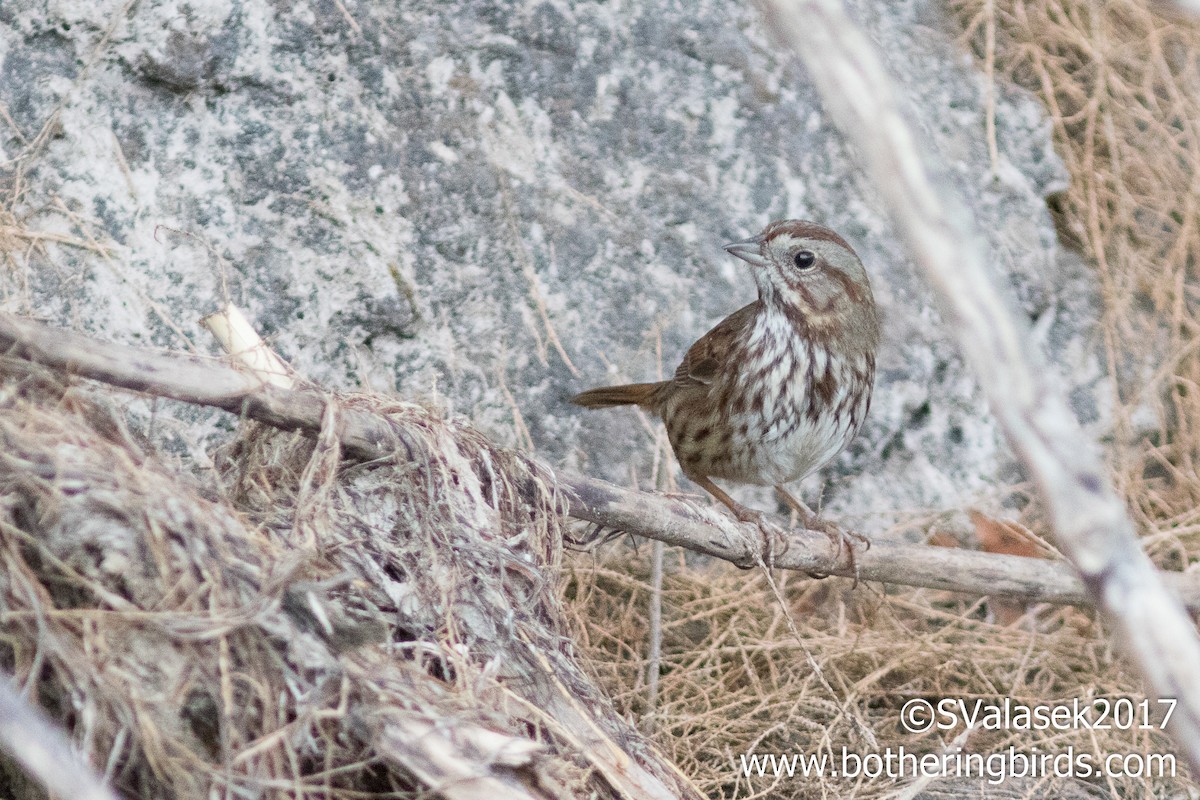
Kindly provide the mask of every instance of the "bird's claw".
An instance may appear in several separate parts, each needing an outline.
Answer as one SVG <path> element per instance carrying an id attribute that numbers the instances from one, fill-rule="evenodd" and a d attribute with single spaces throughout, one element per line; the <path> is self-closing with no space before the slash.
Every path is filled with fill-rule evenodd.
<path id="1" fill-rule="evenodd" d="M 779 526 L 769 521 L 764 513 L 742 507 L 734 511 L 734 516 L 741 522 L 755 523 L 763 537 L 760 547 L 761 557 L 751 567 L 763 562 L 768 568 L 773 567 L 777 557 L 786 553 L 789 546 L 789 537 L 788 532 Z"/>
<path id="2" fill-rule="evenodd" d="M 854 531 L 847 530 L 830 521 L 814 519 L 806 520 L 806 527 L 825 534 L 836 549 L 834 560 L 840 561 L 844 551 L 854 575 L 853 589 L 857 587 L 859 580 L 859 571 L 855 553 L 854 542 L 861 544 L 865 550 L 870 548 L 870 541 L 863 535 Z M 810 577 L 819 578 L 826 578 L 829 574 L 809 572 Z"/>

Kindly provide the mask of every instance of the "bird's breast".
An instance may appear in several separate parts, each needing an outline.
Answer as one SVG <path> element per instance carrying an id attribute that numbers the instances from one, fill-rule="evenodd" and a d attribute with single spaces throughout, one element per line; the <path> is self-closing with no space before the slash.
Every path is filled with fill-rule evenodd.
<path id="1" fill-rule="evenodd" d="M 832 357 L 824 346 L 801 337 L 788 320 L 778 317 L 758 320 L 711 383 L 678 393 L 663 410 L 671 443 L 685 471 L 751 484 L 772 485 L 801 479 L 832 459 L 855 435 L 866 410 L 854 393 L 863 383 L 854 371 L 868 368 L 850 359 Z"/>

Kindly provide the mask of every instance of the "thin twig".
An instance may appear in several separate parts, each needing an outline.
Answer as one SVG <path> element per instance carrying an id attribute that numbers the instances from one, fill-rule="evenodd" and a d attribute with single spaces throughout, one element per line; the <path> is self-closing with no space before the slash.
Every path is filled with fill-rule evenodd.
<path id="1" fill-rule="evenodd" d="M 995 40 L 996 26 L 994 0 L 985 0 L 984 10 L 985 20 L 985 96 L 984 100 L 985 110 L 985 133 L 989 156 L 992 178 L 997 179 L 999 171 L 999 159 L 996 126 L 995 79 Z"/>
<path id="2" fill-rule="evenodd" d="M 665 545 L 660 541 L 655 540 L 652 549 L 652 568 L 648 620 L 649 624 L 648 637 L 649 643 L 647 661 L 647 703 L 649 710 L 648 719 L 653 727 L 656 718 L 662 656 L 662 598 L 665 552 Z"/>

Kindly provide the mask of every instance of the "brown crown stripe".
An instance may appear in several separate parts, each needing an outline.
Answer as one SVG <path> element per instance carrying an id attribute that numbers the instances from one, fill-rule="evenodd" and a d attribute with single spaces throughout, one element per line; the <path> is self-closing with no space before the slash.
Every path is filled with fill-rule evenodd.
<path id="1" fill-rule="evenodd" d="M 787 233 L 797 238 L 829 241 L 838 244 L 858 256 L 853 248 L 839 235 L 830 229 L 811 221 L 799 220 L 777 220 L 770 223 L 765 229 L 763 234 L 768 241 L 783 233 Z"/>

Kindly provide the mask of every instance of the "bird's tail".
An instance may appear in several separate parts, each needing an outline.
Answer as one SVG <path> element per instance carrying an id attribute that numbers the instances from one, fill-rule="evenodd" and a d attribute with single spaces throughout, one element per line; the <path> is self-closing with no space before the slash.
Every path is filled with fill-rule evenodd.
<path id="1" fill-rule="evenodd" d="M 595 388 L 581 393 L 570 399 L 571 403 L 587 408 L 601 408 L 628 405 L 637 405 L 645 407 L 653 406 L 655 396 L 664 383 L 636 383 L 630 384 Z"/>

